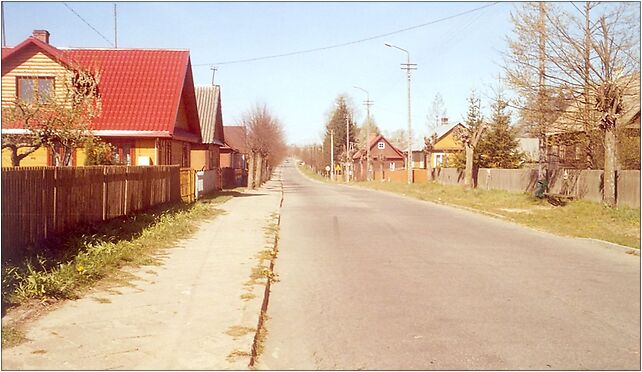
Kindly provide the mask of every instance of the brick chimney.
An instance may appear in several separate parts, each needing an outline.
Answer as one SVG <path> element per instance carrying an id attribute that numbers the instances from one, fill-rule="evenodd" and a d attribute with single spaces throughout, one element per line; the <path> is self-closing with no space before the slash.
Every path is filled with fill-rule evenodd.
<path id="1" fill-rule="evenodd" d="M 37 39 L 47 44 L 49 44 L 49 40 L 50 34 L 47 30 L 35 30 L 32 32 L 32 36 Z"/>

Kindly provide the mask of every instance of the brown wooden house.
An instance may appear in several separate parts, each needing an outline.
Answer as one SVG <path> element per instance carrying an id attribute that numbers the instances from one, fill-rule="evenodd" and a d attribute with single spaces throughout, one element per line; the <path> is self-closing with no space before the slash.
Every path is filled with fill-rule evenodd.
<path id="1" fill-rule="evenodd" d="M 369 141 L 370 153 L 373 175 L 373 179 L 385 179 L 386 172 L 404 169 L 405 162 L 403 153 L 386 139 L 383 135 L 379 134 Z M 367 154 L 366 149 L 361 149 L 353 155 L 353 162 L 354 176 L 356 180 L 362 181 L 367 179 L 366 156 Z"/>

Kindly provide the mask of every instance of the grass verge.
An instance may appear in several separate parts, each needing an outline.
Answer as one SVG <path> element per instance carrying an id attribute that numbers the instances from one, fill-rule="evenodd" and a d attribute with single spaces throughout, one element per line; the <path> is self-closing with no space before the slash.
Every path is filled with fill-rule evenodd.
<path id="1" fill-rule="evenodd" d="M 107 277 L 111 277 L 125 265 L 132 266 L 157 264 L 161 261 L 156 254 L 161 250 L 169 247 L 178 240 L 188 236 L 196 230 L 198 222 L 222 212 L 214 207 L 240 193 L 236 190 L 221 192 L 192 204 L 179 203 L 174 205 L 155 208 L 135 215 L 116 219 L 94 226 L 87 226 L 61 237 L 46 242 L 37 247 L 40 254 L 15 262 L 2 262 L 2 291 L 3 313 L 9 308 L 37 300 L 46 301 L 76 298 L 98 281 Z"/>
<path id="2" fill-rule="evenodd" d="M 298 170 L 306 176 L 312 179 L 328 183 L 335 183 L 335 182 L 326 177 L 325 177 L 314 172 L 309 166 L 305 165 L 300 165 L 297 161 L 297 166 Z"/>
<path id="3" fill-rule="evenodd" d="M 2 344 L 2 348 L 8 348 L 16 346 L 26 341 L 27 339 L 22 330 L 18 328 L 10 326 L 2 326 L 2 339 L 1 337 Z"/>
<path id="4" fill-rule="evenodd" d="M 401 194 L 417 199 L 464 207 L 501 217 L 514 222 L 560 235 L 597 239 L 640 249 L 640 210 L 626 207 L 610 208 L 598 203 L 582 200 L 571 201 L 564 206 L 554 206 L 527 193 L 516 193 L 500 190 L 482 190 L 478 189 L 468 190 L 456 185 L 443 185 L 435 183 L 412 184 L 412 185 L 390 182 L 371 181 L 355 183 L 359 186 Z"/>

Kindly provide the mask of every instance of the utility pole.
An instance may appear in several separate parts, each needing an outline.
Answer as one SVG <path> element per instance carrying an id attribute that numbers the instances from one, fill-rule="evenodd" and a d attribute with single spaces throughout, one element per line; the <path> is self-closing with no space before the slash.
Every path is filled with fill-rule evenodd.
<path id="1" fill-rule="evenodd" d="M 365 142 L 366 150 L 366 170 L 367 168 L 366 177 L 367 181 L 371 181 L 372 179 L 371 171 L 370 154 L 370 108 L 373 104 L 373 101 L 370 100 L 368 91 L 358 86 L 354 86 L 354 88 L 364 91 L 367 95 L 367 100 L 363 102 L 367 109 L 366 130 L 366 144 Z"/>
<path id="2" fill-rule="evenodd" d="M 407 166 L 408 178 L 407 180 L 408 184 L 411 184 L 413 179 L 412 174 L 412 137 L 411 114 L 411 70 L 416 70 L 418 65 L 410 62 L 409 52 L 406 50 L 397 46 L 387 43 L 385 43 L 386 46 L 398 49 L 406 53 L 407 57 L 407 63 L 401 65 L 401 70 L 406 70 L 407 74 L 407 84 L 408 106 L 408 145 L 407 149 L 408 153 L 407 158 Z"/>
<path id="3" fill-rule="evenodd" d="M 332 129 L 330 130 L 331 140 L 331 180 L 334 181 L 335 179 L 334 157 L 334 139 L 333 141 L 334 130 Z"/>
<path id="4" fill-rule="evenodd" d="M 118 48 L 118 43 L 117 24 L 117 4 L 115 3 L 113 4 L 114 20 L 114 44 L 115 48 Z"/>
<path id="5" fill-rule="evenodd" d="M 346 162 L 344 168 L 344 170 L 346 182 L 349 182 L 349 166 L 348 166 L 350 158 L 349 153 L 350 153 L 349 148 L 349 125 L 350 119 L 349 121 L 349 116 L 346 116 Z"/>
<path id="6" fill-rule="evenodd" d="M 2 32 L 2 47 L 6 47 L 6 34 L 5 30 L 4 11 L 4 2 L 2 2 L 1 5 L 1 14 Z"/>
<path id="7" fill-rule="evenodd" d="M 539 149 L 538 180 L 542 180 L 547 179 L 547 165 L 548 157 L 546 153 L 547 150 L 545 128 L 546 122 L 545 108 L 549 104 L 544 102 L 545 98 L 544 91 L 546 67 L 545 63 L 546 59 L 545 48 L 547 35 L 546 34 L 546 5 L 541 0 L 539 3 L 538 26 L 538 99 L 538 127 Z"/>

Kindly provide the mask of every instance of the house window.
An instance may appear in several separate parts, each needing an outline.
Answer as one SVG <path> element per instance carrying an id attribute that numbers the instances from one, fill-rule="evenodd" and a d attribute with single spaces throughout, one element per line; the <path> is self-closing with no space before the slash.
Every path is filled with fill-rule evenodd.
<path id="1" fill-rule="evenodd" d="M 443 167 L 444 159 L 444 155 L 442 154 L 435 154 L 435 163 L 437 167 Z"/>
<path id="2" fill-rule="evenodd" d="M 187 143 L 183 143 L 182 149 L 182 153 L 181 166 L 184 167 L 189 167 L 189 148 Z"/>
<path id="3" fill-rule="evenodd" d="M 165 153 L 165 165 L 171 165 L 172 163 L 172 145 L 171 141 L 164 141 Z"/>
<path id="4" fill-rule="evenodd" d="M 63 166 L 63 161 L 64 153 L 62 147 L 58 145 L 54 145 L 53 147 L 53 151 L 50 151 L 50 159 L 49 164 L 52 166 Z"/>
<path id="5" fill-rule="evenodd" d="M 133 165 L 133 154 L 134 146 L 129 143 L 121 143 L 113 145 L 115 149 L 114 156 L 114 160 L 119 163 L 126 165 Z"/>
<path id="6" fill-rule="evenodd" d="M 211 149 L 208 151 L 209 155 L 209 168 L 207 169 L 213 169 L 218 168 L 218 164 L 216 164 L 216 160 L 217 160 L 216 154 L 214 150 Z"/>
<path id="7" fill-rule="evenodd" d="M 48 99 L 52 98 L 54 93 L 54 77 L 16 77 L 17 98 L 29 104 L 34 103 L 36 97 L 40 103 L 44 102 Z"/>
<path id="8" fill-rule="evenodd" d="M 385 149 L 385 142 L 381 141 L 382 142 L 378 142 L 377 147 L 380 151 L 381 150 Z"/>
<path id="9" fill-rule="evenodd" d="M 395 171 L 396 165 L 396 163 L 394 162 L 390 162 L 389 164 L 389 168 L 391 171 Z"/>

